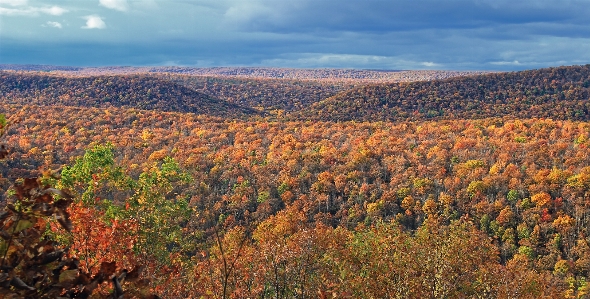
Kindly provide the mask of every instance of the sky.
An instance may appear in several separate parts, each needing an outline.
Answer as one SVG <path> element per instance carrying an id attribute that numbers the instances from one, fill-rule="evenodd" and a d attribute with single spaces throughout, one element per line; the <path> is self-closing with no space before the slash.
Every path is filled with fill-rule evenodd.
<path id="1" fill-rule="evenodd" d="M 590 0 L 204 0 L 0 0 L 0 64 L 37 64 L 75 66 L 176 66 L 202 67 L 223 66 L 253 66 L 299 68 L 344 68 L 398 70 L 521 70 L 566 65 L 590 64 Z"/>

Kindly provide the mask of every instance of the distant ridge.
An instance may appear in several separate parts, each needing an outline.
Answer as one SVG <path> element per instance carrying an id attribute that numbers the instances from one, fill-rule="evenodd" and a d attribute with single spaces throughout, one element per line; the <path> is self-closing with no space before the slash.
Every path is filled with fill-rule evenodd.
<path id="1" fill-rule="evenodd" d="M 467 119 L 510 116 L 516 118 L 546 118 L 590 121 L 590 65 L 584 66 L 572 66 L 504 73 L 497 73 L 422 82 L 371 85 L 354 88 L 313 104 L 299 112 L 293 112 L 291 118 L 327 121 L 409 121 L 439 119 Z"/>
<path id="2" fill-rule="evenodd" d="M 26 104 L 50 106 L 55 105 L 86 107 L 120 107 L 177 112 L 185 112 L 224 117 L 240 117 L 248 115 L 259 115 L 258 111 L 220 100 L 173 82 L 142 75 L 79 77 L 64 77 L 49 75 L 0 71 L 0 95 L 5 103 L 14 104 Z"/>
<path id="3" fill-rule="evenodd" d="M 6 70 L 29 71 L 79 71 L 84 68 L 78 67 L 64 66 L 42 65 L 30 65 L 8 64 L 0 64 L 0 70 Z"/>
<path id="4" fill-rule="evenodd" d="M 442 79 L 460 76 L 468 76 L 486 73 L 482 71 L 455 71 L 421 70 L 417 71 L 403 70 L 329 69 L 305 69 L 262 67 L 207 67 L 203 68 L 191 67 L 162 66 L 158 67 L 134 67 L 122 66 L 100 67 L 69 67 L 38 65 L 0 65 L 0 70 L 35 71 L 55 72 L 77 76 L 134 74 L 157 73 L 170 73 L 197 76 L 230 77 L 237 78 L 264 79 L 316 80 L 356 81 L 363 82 L 406 82 Z"/>
<path id="5" fill-rule="evenodd" d="M 165 72 L 204 76 L 224 76 L 229 77 L 252 78 L 288 79 L 307 80 L 348 80 L 371 81 L 402 82 L 418 81 L 449 78 L 451 77 L 472 75 L 484 73 L 485 72 L 451 71 L 435 71 L 381 70 L 339 69 L 305 69 L 283 68 L 247 67 L 225 67 L 203 68 L 167 67 L 158 67 L 149 71 L 154 72 Z"/>

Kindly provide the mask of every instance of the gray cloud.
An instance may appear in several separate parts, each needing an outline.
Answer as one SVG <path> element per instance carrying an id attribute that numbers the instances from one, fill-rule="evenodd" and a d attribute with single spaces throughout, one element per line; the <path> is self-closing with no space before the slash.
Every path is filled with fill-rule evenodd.
<path id="1" fill-rule="evenodd" d="M 62 24 L 58 22 L 50 21 L 49 21 L 43 26 L 48 26 L 61 29 L 62 28 L 63 28 Z"/>
<path id="2" fill-rule="evenodd" d="M 532 23 L 559 22 L 586 24 L 586 17 L 590 11 L 590 7 L 587 1 L 515 1 L 511 2 L 495 1 L 452 0 L 448 1 L 432 0 L 423 0 L 381 1 L 377 0 L 361 1 L 338 1 L 330 0 L 322 1 L 304 0 L 287 2 L 270 0 L 254 0 L 249 2 L 237 1 L 229 6 L 225 15 L 227 22 L 245 31 L 255 31 L 278 32 L 327 31 L 384 32 L 427 29 L 427 28 L 446 29 L 461 29 L 478 28 L 502 24 L 511 24 L 516 25 Z"/>
<path id="3" fill-rule="evenodd" d="M 107 8 L 116 10 L 121 11 L 127 11 L 128 9 L 128 4 L 126 0 L 99 0 L 99 4 Z"/>
<path id="4" fill-rule="evenodd" d="M 43 14 L 58 16 L 68 12 L 68 10 L 58 6 L 42 6 L 38 7 L 34 6 L 28 6 L 26 1 L 10 1 L 12 2 L 7 2 L 11 7 L 0 6 L 0 15 L 13 16 L 25 16 L 34 17 Z"/>

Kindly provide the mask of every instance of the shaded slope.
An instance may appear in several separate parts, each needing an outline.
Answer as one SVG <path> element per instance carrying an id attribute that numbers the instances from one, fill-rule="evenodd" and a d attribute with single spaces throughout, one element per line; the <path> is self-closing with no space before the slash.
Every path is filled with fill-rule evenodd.
<path id="1" fill-rule="evenodd" d="M 352 83 L 324 81 L 302 80 L 270 79 L 229 78 L 223 77 L 211 77 L 184 75 L 167 74 L 161 74 L 157 77 L 183 85 L 195 90 L 232 103 L 243 106 L 261 108 L 267 111 L 277 110 L 294 111 L 300 110 L 315 103 L 335 95 L 345 90 L 361 85 L 361 83 Z"/>
<path id="2" fill-rule="evenodd" d="M 6 103 L 44 105 L 60 105 L 86 107 L 129 107 L 150 110 L 185 112 L 225 117 L 258 114 L 257 111 L 220 100 L 175 83 L 160 79 L 146 76 L 104 76 L 67 78 L 55 76 L 9 72 L 0 72 L 0 95 Z"/>
<path id="3" fill-rule="evenodd" d="M 359 120 L 366 121 L 388 120 L 393 121 L 439 119 L 480 118 L 502 116 L 512 116 L 522 118 L 532 117 L 579 120 L 590 120 L 590 65 L 553 68 L 507 73 L 498 73 L 469 77 L 463 77 L 434 81 L 364 86 L 347 91 L 312 105 L 298 113 L 294 113 L 291 117 L 298 119 L 337 121 Z"/>

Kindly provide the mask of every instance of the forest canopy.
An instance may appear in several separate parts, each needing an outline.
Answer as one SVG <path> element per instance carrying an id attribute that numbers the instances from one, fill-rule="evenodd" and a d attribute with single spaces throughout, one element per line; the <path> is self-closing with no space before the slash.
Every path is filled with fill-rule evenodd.
<path id="1" fill-rule="evenodd" d="M 584 298 L 588 292 L 587 282 L 590 271 L 589 207 L 590 199 L 590 174 L 588 100 L 589 66 L 580 66 L 386 85 L 335 85 L 290 81 L 238 80 L 182 77 L 172 74 L 155 79 L 146 75 L 93 77 L 81 79 L 10 72 L 1 73 L 4 105 L 0 108 L 3 150 L 1 154 L 0 185 L 4 204 L 15 200 L 14 187 L 24 178 L 39 178 L 57 190 L 68 190 L 73 200 L 67 211 L 73 225 L 72 233 L 64 234 L 55 222 L 47 237 L 69 253 L 89 275 L 99 275 L 102 263 L 117 261 L 116 272 L 142 265 L 141 279 L 155 295 L 171 298 L 193 296 L 221 298 L 267 297 L 296 298 L 402 298 L 476 297 L 491 298 Z M 134 101 L 144 98 L 151 85 L 161 103 L 166 103 L 166 90 L 155 88 L 161 84 L 211 99 L 244 112 L 192 113 L 170 106 L 168 111 L 136 106 Z M 103 104 L 93 102 L 97 95 L 108 94 L 111 82 L 126 92 L 137 87 L 128 102 Z M 62 87 L 77 88 L 72 99 L 49 101 L 69 92 Z M 278 95 L 290 93 L 300 102 L 281 100 Z M 436 106 L 442 114 L 428 116 L 424 111 Z M 88 86 L 98 89 L 85 100 L 79 96 L 89 91 Z M 108 294 L 109 281 L 96 293 Z M 414 111 L 401 118 L 396 111 Z"/>

